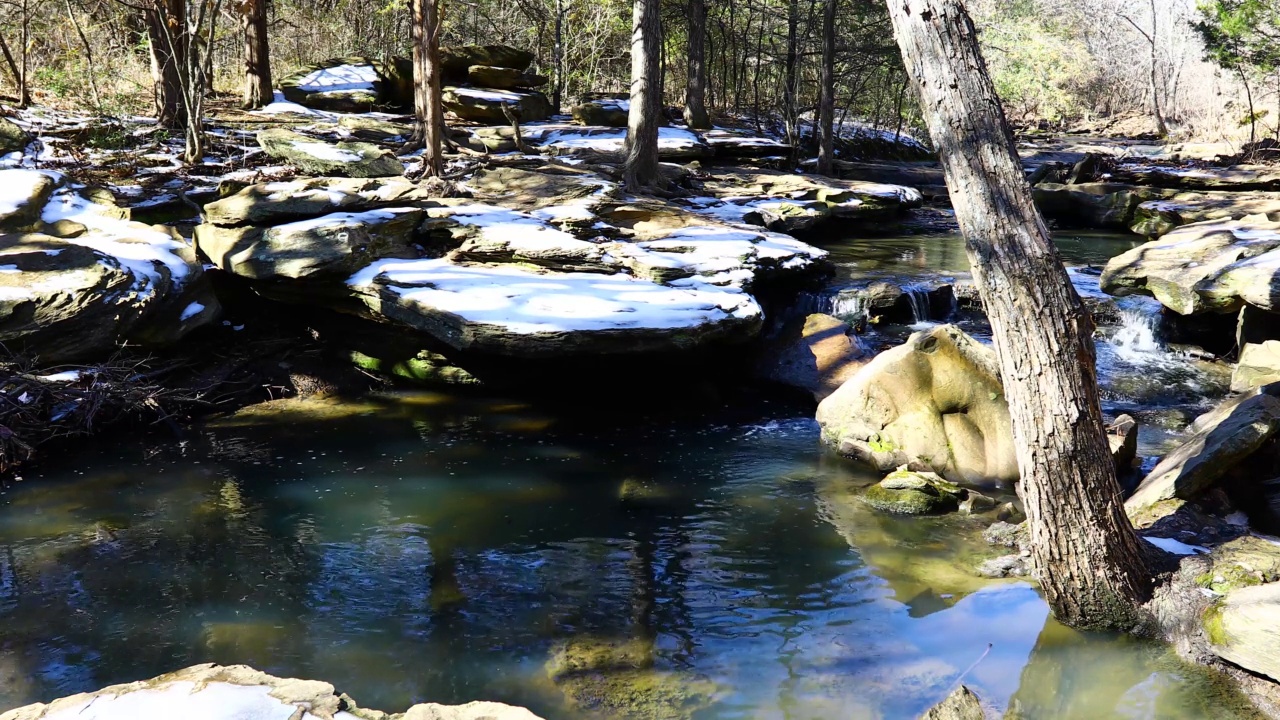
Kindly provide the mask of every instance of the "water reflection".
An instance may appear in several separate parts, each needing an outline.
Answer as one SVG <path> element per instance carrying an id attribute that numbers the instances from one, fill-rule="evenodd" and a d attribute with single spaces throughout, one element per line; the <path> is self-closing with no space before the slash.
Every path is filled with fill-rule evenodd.
<path id="1" fill-rule="evenodd" d="M 737 407 L 695 418 L 576 415 L 487 400 L 416 396 L 363 402 L 262 408 L 194 435 L 179 447 L 170 440 L 87 443 L 65 462 L 48 464 L 0 497 L 0 708 L 155 675 L 196 662 L 249 663 L 276 674 L 327 679 L 368 706 L 397 711 L 424 699 L 455 703 L 483 697 L 526 705 L 547 717 L 910 718 L 944 695 L 961 675 L 997 710 L 1013 701 L 1030 717 L 1067 717 L 1083 706 L 1091 717 L 1127 717 L 1137 698 L 1155 698 L 1147 717 L 1202 717 L 1201 695 L 1163 650 L 1108 637 L 1058 636 L 1035 589 L 1023 583 L 987 583 L 963 571 L 982 551 L 972 535 L 978 523 L 961 518 L 899 521 L 867 512 L 855 496 L 873 476 L 818 449 L 816 425 L 790 408 Z"/>

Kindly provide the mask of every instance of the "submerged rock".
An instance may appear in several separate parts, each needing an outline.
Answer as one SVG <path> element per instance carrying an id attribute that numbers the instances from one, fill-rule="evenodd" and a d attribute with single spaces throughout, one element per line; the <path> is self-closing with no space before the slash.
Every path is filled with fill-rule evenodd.
<path id="1" fill-rule="evenodd" d="M 851 326 L 835 317 L 822 314 L 811 314 L 806 317 L 793 320 L 784 327 L 778 337 L 768 344 L 758 365 L 760 375 L 769 380 L 808 391 L 819 401 L 829 396 L 869 361 L 868 351 L 859 340 Z"/>
<path id="2" fill-rule="evenodd" d="M 405 713 L 390 714 L 361 708 L 347 695 L 338 693 L 331 684 L 319 681 L 275 677 L 244 665 L 222 666 L 204 663 L 144 681 L 106 687 L 98 691 L 65 697 L 46 704 L 34 704 L 0 714 L 0 720 L 41 720 L 74 717 L 96 720 L 134 720 L 138 718 L 171 718 L 196 717 L 235 720 L 246 718 L 305 718 L 309 720 L 337 720 L 363 718 L 370 720 L 541 720 L 527 709 L 492 702 L 476 702 L 455 706 L 426 703 L 413 706 Z"/>
<path id="3" fill-rule="evenodd" d="M 1018 472 L 1012 437 L 1012 427 L 994 352 L 949 324 L 913 334 L 905 344 L 882 353 L 819 405 L 817 415 L 824 441 L 841 453 L 887 471 L 906 464 L 922 465 L 951 480 L 973 483 L 1018 479 Z"/>
<path id="4" fill-rule="evenodd" d="M 921 720 L 985 720 L 986 716 L 978 697 L 964 685 L 960 685 L 944 700 L 931 708 L 921 716 Z"/>
<path id="5" fill-rule="evenodd" d="M 257 138 L 260 145 L 268 155 L 285 161 L 310 174 L 361 178 L 398 176 L 404 174 L 404 166 L 393 154 L 375 145 L 361 142 L 345 142 L 331 143 L 314 139 L 280 128 L 270 128 L 259 132 Z"/>
<path id="6" fill-rule="evenodd" d="M 947 482 L 935 473 L 911 471 L 901 467 L 878 483 L 867 488 L 864 499 L 871 506 L 884 512 L 909 515 L 940 514 L 958 509 L 959 503 L 966 495 L 966 491 L 953 483 Z"/>
<path id="7" fill-rule="evenodd" d="M 689 718 L 712 702 L 719 690 L 711 681 L 684 671 L 667 671 L 656 668 L 656 652 L 652 640 L 632 638 L 614 640 L 588 637 L 575 639 L 556 645 L 546 665 L 547 674 L 572 704 L 586 711 L 621 720 L 649 720 L 656 718 L 679 720 Z"/>

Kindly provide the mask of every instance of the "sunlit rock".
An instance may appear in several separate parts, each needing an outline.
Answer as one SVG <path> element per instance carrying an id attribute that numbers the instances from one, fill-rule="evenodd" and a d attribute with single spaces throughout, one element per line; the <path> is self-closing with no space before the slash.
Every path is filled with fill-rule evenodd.
<path id="1" fill-rule="evenodd" d="M 258 143 L 268 155 L 296 166 L 305 173 L 316 175 L 354 177 L 379 177 L 398 176 L 404 174 L 404 166 L 393 154 L 376 145 L 360 142 L 342 142 L 332 143 L 312 138 L 280 128 L 270 128 L 257 133 Z"/>

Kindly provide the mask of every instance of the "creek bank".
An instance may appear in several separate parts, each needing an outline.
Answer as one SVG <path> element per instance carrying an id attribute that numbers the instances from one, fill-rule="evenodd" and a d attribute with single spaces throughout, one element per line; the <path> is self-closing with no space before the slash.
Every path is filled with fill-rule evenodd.
<path id="1" fill-rule="evenodd" d="M 317 720 L 540 720 L 526 709 L 495 702 L 477 701 L 461 705 L 417 704 L 400 714 L 359 707 L 354 699 L 322 681 L 275 677 L 243 665 L 222 666 L 205 663 L 144 681 L 110 686 L 97 691 L 60 698 L 49 703 L 25 706 L 0 714 L 0 720 L 50 720 L 68 717 L 102 720 L 132 720 L 143 717 L 166 718 L 195 717 L 224 720 L 252 717 L 259 718 Z"/>

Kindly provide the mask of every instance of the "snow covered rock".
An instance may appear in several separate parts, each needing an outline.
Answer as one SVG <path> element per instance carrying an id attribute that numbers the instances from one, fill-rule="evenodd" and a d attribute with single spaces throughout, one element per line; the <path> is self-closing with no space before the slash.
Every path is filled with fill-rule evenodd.
<path id="1" fill-rule="evenodd" d="M 716 168 L 702 184 L 709 198 L 695 200 L 698 212 L 730 221 L 745 221 L 782 232 L 806 230 L 833 218 L 875 219 L 895 215 L 922 204 L 923 198 L 917 190 L 904 186 L 825 178 L 774 171 L 737 168 Z"/>
<path id="2" fill-rule="evenodd" d="M 445 108 L 464 120 L 488 123 L 508 123 L 505 106 L 523 122 L 534 122 L 548 119 L 553 113 L 549 100 L 540 92 L 533 90 L 510 90 L 447 86 L 443 90 L 442 101 Z"/>
<path id="3" fill-rule="evenodd" d="M 564 156 L 587 153 L 621 153 L 626 133 L 625 128 L 616 128 L 554 123 L 549 123 L 525 128 L 525 141 L 547 153 Z M 712 149 L 697 133 L 681 127 L 660 127 L 659 132 L 658 150 L 660 159 L 668 161 L 688 160 L 706 158 L 712 156 Z"/>
<path id="4" fill-rule="evenodd" d="M 43 225 L 41 214 L 45 205 L 54 191 L 63 183 L 63 176 L 31 169 L 11 169 L 0 171 L 0 178 L 4 184 L 0 189 L 0 231 L 11 232 L 38 231 Z"/>
<path id="5" fill-rule="evenodd" d="M 222 270 L 251 279 L 311 279 L 344 276 L 375 259 L 409 253 L 410 258 L 418 254 L 410 249 L 423 216 L 423 210 L 410 207 L 389 207 L 358 212 L 337 212 L 265 228 L 255 227 L 228 228 L 207 224 L 196 227 L 195 239 L 198 249 Z"/>
<path id="6" fill-rule="evenodd" d="M 1101 290 L 1112 295 L 1147 294 L 1153 296 L 1166 307 L 1182 315 L 1236 312 L 1245 302 L 1265 310 L 1280 311 L 1280 231 L 1280 222 L 1274 222 L 1263 216 L 1249 216 L 1238 220 L 1216 220 L 1182 226 L 1155 240 L 1112 258 L 1105 267 L 1100 280 Z"/>
<path id="7" fill-rule="evenodd" d="M 394 103 L 389 93 L 390 87 L 385 73 L 377 62 L 365 57 L 332 58 L 306 67 L 279 81 L 280 90 L 288 101 L 314 109 L 338 112 L 367 112 L 381 105 Z"/>
<path id="8" fill-rule="evenodd" d="M 585 126 L 600 126 L 620 128 L 624 128 L 628 125 L 630 106 L 629 100 L 621 97 L 604 97 L 584 101 L 573 107 L 571 111 L 573 119 Z"/>
<path id="9" fill-rule="evenodd" d="M 1280 170 L 1268 165 L 1240 165 L 1222 168 L 1210 167 L 1199 168 L 1193 167 L 1152 165 L 1137 163 L 1127 163 L 1119 166 L 1111 172 L 1112 178 L 1119 182 L 1182 190 L 1211 190 L 1234 191 L 1257 190 L 1280 190 Z"/>
<path id="10" fill-rule="evenodd" d="M 1010 481 L 1018 479 L 1010 416 L 993 350 L 977 342 L 956 327 L 947 325 L 913 334 L 905 344 L 882 353 L 818 405 L 817 416 L 824 440 L 841 454 L 867 462 L 884 472 L 915 462 L 955 482 Z"/>
<path id="11" fill-rule="evenodd" d="M 375 315 L 427 333 L 456 350 L 529 358 L 587 354 L 639 353 L 649 351 L 689 350 L 717 341 L 747 340 L 759 332 L 763 312 L 755 299 L 741 290 L 692 283 L 685 287 L 673 287 L 622 274 L 540 272 L 513 265 L 463 265 L 444 259 L 422 259 L 409 261 L 381 260 L 353 275 L 347 284 Z"/>
<path id="12" fill-rule="evenodd" d="M 704 141 L 713 149 L 715 157 L 722 159 L 763 157 L 768 156 L 788 156 L 792 149 L 790 145 L 779 139 L 750 133 L 743 130 L 719 128 L 701 132 Z"/>
<path id="13" fill-rule="evenodd" d="M 330 178 L 306 178 L 287 181 L 255 184 L 227 197 L 207 204 L 204 208 L 207 223 L 229 227 L 245 225 L 270 225 L 292 220 L 311 218 L 336 211 L 355 212 L 393 205 L 419 205 L 433 200 L 431 193 L 421 185 L 402 177 L 378 178 Z"/>
<path id="14" fill-rule="evenodd" d="M 541 720 L 527 709 L 492 702 L 474 702 L 454 707 L 432 703 L 414 705 L 406 713 L 389 715 L 378 711 L 359 708 L 353 699 L 337 692 L 331 684 L 319 681 L 279 678 L 242 665 L 224 666 L 206 664 L 194 666 L 148 680 L 106 687 L 98 691 L 65 697 L 46 704 L 34 704 L 0 714 L 0 720 L 131 720 L 169 718 L 184 718 L 188 720 L 358 720 L 362 718 L 382 718 L 386 720 Z"/>
<path id="15" fill-rule="evenodd" d="M 355 177 L 385 177 L 404 175 L 404 166 L 393 154 L 375 145 L 359 142 L 345 142 L 331 143 L 314 139 L 281 128 L 270 128 L 259 132 L 257 138 L 260 145 L 268 155 L 295 165 L 304 172 L 317 175 Z"/>
<path id="16" fill-rule="evenodd" d="M 1229 219 L 1234 220 L 1253 215 L 1264 215 L 1273 220 L 1280 220 L 1280 193 L 1253 192 L 1241 193 L 1215 192 L 1188 192 L 1172 194 L 1161 199 L 1142 202 L 1135 209 L 1130 228 L 1133 232 L 1150 237 L 1159 237 L 1183 225 L 1213 220 Z"/>
<path id="17" fill-rule="evenodd" d="M 12 350 L 38 355 L 45 363 L 105 355 L 123 340 L 154 344 L 170 343 L 215 317 L 220 310 L 191 247 L 170 231 L 120 219 L 118 207 L 100 205 L 88 198 L 94 194 L 54 173 L 47 173 L 54 189 L 38 210 L 39 232 L 0 234 L 0 341 Z M 0 172 L 0 190 L 30 184 L 31 174 L 38 171 L 4 170 Z"/>

